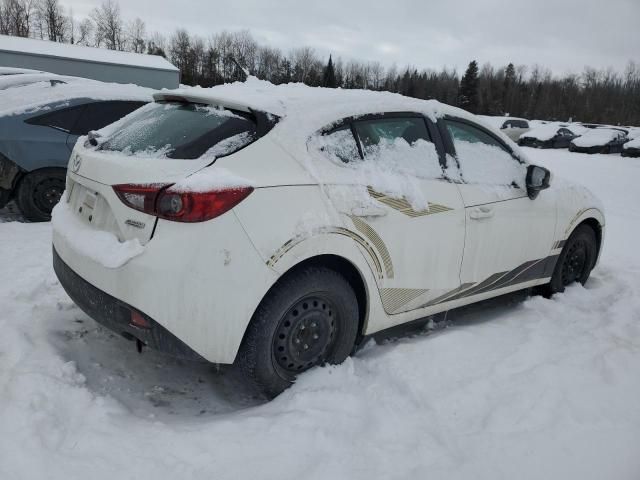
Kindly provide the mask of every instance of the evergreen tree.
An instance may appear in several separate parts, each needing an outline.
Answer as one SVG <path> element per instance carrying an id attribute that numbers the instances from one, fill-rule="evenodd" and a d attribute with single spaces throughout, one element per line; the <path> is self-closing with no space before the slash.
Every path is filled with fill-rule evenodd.
<path id="1" fill-rule="evenodd" d="M 516 75 L 515 68 L 513 63 L 509 63 L 505 70 L 505 74 L 503 88 L 503 97 L 502 102 L 504 110 L 504 113 L 508 115 L 513 110 L 512 105 L 512 97 L 514 89 L 516 82 Z"/>
<path id="2" fill-rule="evenodd" d="M 472 113 L 477 113 L 478 107 L 478 64 L 474 59 L 469 65 L 464 75 L 461 80 L 460 85 L 458 99 L 458 106 Z"/>
<path id="3" fill-rule="evenodd" d="M 338 86 L 336 78 L 335 70 L 332 59 L 332 56 L 330 55 L 328 63 L 324 70 L 322 86 L 330 88 L 335 88 Z"/>

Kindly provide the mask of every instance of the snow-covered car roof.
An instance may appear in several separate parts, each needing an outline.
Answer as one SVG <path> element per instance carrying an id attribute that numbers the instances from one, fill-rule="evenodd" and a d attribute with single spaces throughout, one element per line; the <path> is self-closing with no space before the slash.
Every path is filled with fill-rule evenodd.
<path id="1" fill-rule="evenodd" d="M 611 141 L 619 137 L 621 133 L 625 133 L 625 131 L 617 128 L 598 128 L 594 129 L 590 129 L 579 137 L 573 140 L 574 144 L 579 147 L 590 147 L 606 145 Z"/>
<path id="2" fill-rule="evenodd" d="M 217 105 L 242 111 L 255 110 L 278 116 L 280 120 L 272 132 L 292 147 L 291 142 L 295 139 L 302 140 L 304 146 L 310 136 L 319 130 L 331 125 L 344 118 L 386 112 L 412 112 L 421 113 L 434 121 L 446 115 L 450 115 L 481 123 L 477 117 L 461 109 L 443 104 L 435 100 L 424 100 L 407 97 L 396 93 L 365 90 L 312 87 L 299 83 L 276 85 L 250 76 L 247 81 L 221 85 L 209 88 L 191 87 L 172 90 L 162 90 L 153 95 L 156 100 L 184 99 L 191 102 Z M 517 151 L 517 146 L 501 132 L 496 131 L 497 135 Z M 485 125 L 495 131 L 494 126 Z"/>
<path id="3" fill-rule="evenodd" d="M 1 67 L 0 65 L 0 76 L 4 76 L 21 74 L 34 73 L 46 73 L 39 70 L 27 69 L 23 68 L 5 67 Z"/>
<path id="4" fill-rule="evenodd" d="M 52 81 L 65 82 L 75 77 L 64 76 L 51 73 L 41 72 L 34 73 L 29 73 L 0 76 L 0 90 L 6 90 L 6 89 L 38 82 L 48 82 Z"/>
<path id="5" fill-rule="evenodd" d="M 531 130 L 521 135 L 521 138 L 531 138 L 536 139 L 542 141 L 546 141 L 551 139 L 555 137 L 558 132 L 559 128 L 566 128 L 565 125 L 557 123 L 549 123 L 536 126 L 536 127 Z"/>
<path id="6" fill-rule="evenodd" d="M 523 118 L 508 116 L 496 116 L 478 115 L 478 117 L 486 121 L 490 125 L 495 128 L 500 129 L 506 121 L 511 120 L 517 120 L 522 121 L 529 122 L 529 120 Z"/>
<path id="7" fill-rule="evenodd" d="M 0 116 L 18 115 L 23 113 L 37 111 L 52 103 L 84 98 L 99 100 L 113 100 L 152 101 L 152 95 L 156 90 L 131 84 L 108 83 L 74 77 L 67 77 L 63 80 L 67 83 L 38 82 L 4 90 L 0 90 Z"/>

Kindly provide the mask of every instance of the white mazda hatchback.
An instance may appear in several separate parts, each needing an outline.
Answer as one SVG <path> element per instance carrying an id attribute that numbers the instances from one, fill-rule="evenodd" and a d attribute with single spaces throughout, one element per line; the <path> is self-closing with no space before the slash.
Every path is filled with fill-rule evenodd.
<path id="1" fill-rule="evenodd" d="M 552 179 L 548 170 L 529 163 L 514 143 L 467 112 L 432 101 L 423 101 L 388 93 L 311 88 L 301 85 L 276 86 L 251 78 L 246 82 L 205 89 L 193 88 L 157 93 L 154 101 L 107 128 L 79 140 L 70 159 L 65 196 L 53 213 L 54 269 L 70 297 L 92 318 L 128 339 L 176 356 L 235 366 L 250 385 L 267 396 L 275 396 L 293 382 L 299 373 L 320 364 L 342 362 L 367 335 L 481 300 L 538 285 L 549 293 L 562 291 L 567 284 L 586 281 L 600 254 L 605 222 L 600 204 L 586 189 Z"/>

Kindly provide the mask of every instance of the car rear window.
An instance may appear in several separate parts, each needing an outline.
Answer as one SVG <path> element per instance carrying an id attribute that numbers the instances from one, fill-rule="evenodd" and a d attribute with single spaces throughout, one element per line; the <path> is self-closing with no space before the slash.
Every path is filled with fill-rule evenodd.
<path id="1" fill-rule="evenodd" d="M 250 116 L 243 113 L 205 105 L 182 103 L 155 103 L 139 110 L 128 116 L 108 138 L 100 144 L 99 150 L 116 151 L 131 155 L 150 157 L 185 159 L 195 159 L 207 154 L 218 156 L 229 154 L 250 143 L 256 137 L 256 123 Z"/>

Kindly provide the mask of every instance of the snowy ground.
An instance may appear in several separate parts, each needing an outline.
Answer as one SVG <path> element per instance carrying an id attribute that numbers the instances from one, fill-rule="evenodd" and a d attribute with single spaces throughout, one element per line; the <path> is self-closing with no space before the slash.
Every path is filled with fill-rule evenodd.
<path id="1" fill-rule="evenodd" d="M 132 344 L 101 329 L 74 306 L 57 283 L 51 267 L 50 228 L 48 224 L 25 224 L 9 209 L 0 212 L 0 479 L 216 478 L 304 479 L 415 478 L 450 479 L 640 479 L 640 257 L 637 240 L 640 233 L 640 160 L 612 156 L 589 156 L 561 151 L 528 151 L 532 158 L 561 175 L 587 185 L 604 200 L 607 216 L 606 242 L 602 261 L 586 288 L 574 287 L 550 300 L 534 298 L 521 302 L 496 302 L 464 313 L 444 330 L 366 348 L 343 365 L 309 372 L 292 388 L 269 404 L 260 405 L 236 392 L 224 371 L 172 361 L 152 352 L 136 355 Z"/>

